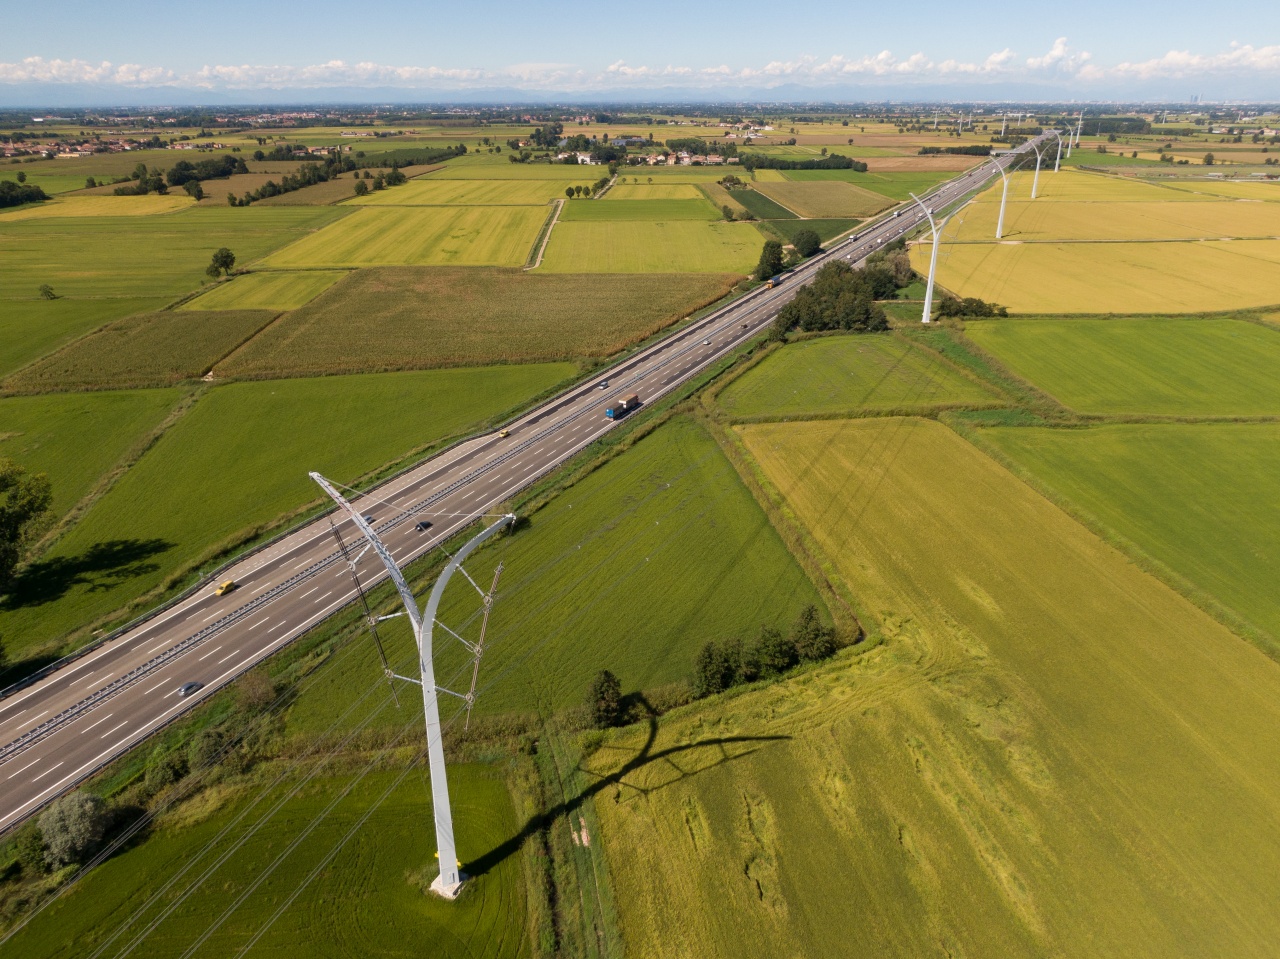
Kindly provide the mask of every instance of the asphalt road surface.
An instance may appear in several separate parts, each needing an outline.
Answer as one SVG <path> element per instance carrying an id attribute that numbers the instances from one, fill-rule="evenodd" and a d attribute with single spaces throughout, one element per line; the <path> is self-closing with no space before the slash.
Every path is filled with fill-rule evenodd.
<path id="1" fill-rule="evenodd" d="M 128 631 L 0 699 L 0 831 L 8 829 L 356 598 L 349 571 L 338 554 L 328 519 L 318 519 L 240 561 L 217 578 L 237 581 L 237 589 L 219 598 L 212 583 Z M 801 266 L 772 290 L 762 287 L 639 352 L 507 425 L 504 430 L 469 440 L 377 488 L 358 502 L 400 565 L 418 557 L 563 463 L 616 425 L 603 414 L 606 405 L 634 392 L 649 405 L 762 332 L 818 266 L 837 258 L 856 263 L 914 227 L 924 218 L 918 207 L 906 204 Z M 1011 160 L 991 160 L 934 190 L 921 200 L 937 212 L 999 174 L 996 165 Z M 370 551 L 359 564 L 366 588 L 386 575 Z M 338 524 L 349 545 L 363 543 L 350 520 Z M 184 698 L 179 688 L 190 682 L 204 685 Z"/>

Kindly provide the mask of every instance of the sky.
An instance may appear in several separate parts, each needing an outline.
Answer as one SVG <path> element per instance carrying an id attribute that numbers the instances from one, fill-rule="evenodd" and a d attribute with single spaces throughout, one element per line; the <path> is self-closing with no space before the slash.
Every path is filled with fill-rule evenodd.
<path id="1" fill-rule="evenodd" d="M 199 97 L 256 102 L 287 95 L 403 91 L 406 98 L 445 99 L 460 92 L 629 98 L 662 96 L 810 96 L 814 99 L 903 98 L 1186 99 L 1196 93 L 1210 99 L 1280 100 L 1280 5 L 1271 0 L 1234 0 L 1228 10 L 1182 0 L 1123 2 L 1091 0 L 1042 4 L 993 0 L 979 6 L 937 2 L 781 4 L 747 0 L 732 3 L 659 0 L 621 6 L 553 5 L 503 0 L 468 0 L 463 4 L 311 1 L 305 4 L 234 0 L 187 10 L 158 0 L 122 0 L 109 6 L 77 0 L 9 5 L 0 23 L 0 102 L 16 103 L 61 90 L 67 99 L 121 103 L 143 89 L 198 103 Z"/>

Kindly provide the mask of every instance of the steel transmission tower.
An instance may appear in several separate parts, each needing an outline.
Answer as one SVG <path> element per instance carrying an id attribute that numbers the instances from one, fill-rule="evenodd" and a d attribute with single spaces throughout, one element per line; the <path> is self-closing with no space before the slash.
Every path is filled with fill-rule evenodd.
<path id="1" fill-rule="evenodd" d="M 436 686 L 432 651 L 432 636 L 441 597 L 452 575 L 472 551 L 488 539 L 514 522 L 515 515 L 507 514 L 472 538 L 454 555 L 434 585 L 425 609 L 421 610 L 392 555 L 360 513 L 318 472 L 310 472 L 310 477 L 325 491 L 356 526 L 385 566 L 398 592 L 411 625 L 419 656 L 420 680 L 395 675 L 384 665 L 388 678 L 420 683 L 423 694 L 429 770 L 440 873 L 430 888 L 445 898 L 456 899 L 464 878 L 459 869 L 447 781 L 437 694 L 442 692 L 463 699 L 469 709 L 473 702 L 480 655 L 483 650 L 483 632 L 479 644 L 470 644 L 441 624 L 443 628 L 462 643 L 475 657 L 471 691 L 464 695 Z M 486 625 L 493 596 L 493 589 L 484 598 Z M 379 620 L 369 616 L 371 626 Z"/>

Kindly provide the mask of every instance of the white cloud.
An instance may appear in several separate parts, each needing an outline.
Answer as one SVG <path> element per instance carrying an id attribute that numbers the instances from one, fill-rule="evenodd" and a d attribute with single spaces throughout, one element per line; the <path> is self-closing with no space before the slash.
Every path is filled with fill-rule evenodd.
<path id="1" fill-rule="evenodd" d="M 1055 84 L 1065 90 L 1153 81 L 1219 77 L 1272 81 L 1280 79 L 1280 46 L 1235 45 L 1215 55 L 1174 50 L 1154 59 L 1100 66 L 1087 51 L 1074 50 L 1065 38 L 1058 38 L 1043 55 L 1022 58 L 1008 47 L 977 61 L 948 59 L 937 62 L 920 52 L 901 57 L 888 50 L 858 57 L 839 55 L 772 61 L 759 66 L 701 65 L 633 65 L 620 59 L 599 71 L 589 71 L 570 63 L 542 62 L 515 64 L 497 70 L 474 67 L 400 66 L 336 60 L 310 65 L 207 65 L 187 74 L 164 67 L 28 57 L 16 63 L 0 63 L 0 84 L 71 83 L 123 88 L 163 86 L 229 90 L 368 88 L 438 91 L 508 87 L 528 90 L 601 91 L 671 87 L 705 89 L 708 93 L 741 87 L 767 89 L 784 85 L 808 86 L 816 90 L 833 86 L 925 83 L 1018 81 Z"/>

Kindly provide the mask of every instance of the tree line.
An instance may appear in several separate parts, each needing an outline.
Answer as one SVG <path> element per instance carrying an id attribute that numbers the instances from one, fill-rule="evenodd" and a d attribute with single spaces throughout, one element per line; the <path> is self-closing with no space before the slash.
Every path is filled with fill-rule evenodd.
<path id="1" fill-rule="evenodd" d="M 939 154 L 977 156 L 990 156 L 993 148 L 988 144 L 972 144 L 969 145 L 945 147 L 927 146 L 919 148 L 918 155 L 935 155 Z"/>
<path id="2" fill-rule="evenodd" d="M 867 163 L 838 154 L 832 154 L 822 158 L 799 160 L 782 158 L 755 153 L 745 152 L 740 155 L 740 161 L 743 168 L 749 171 L 757 169 L 800 170 L 846 169 L 858 172 L 866 172 L 868 168 Z"/>
<path id="3" fill-rule="evenodd" d="M 0 185 L 0 208 L 15 206 L 47 200 L 49 197 L 42 188 L 34 184 L 19 183 L 9 180 L 1 180 Z M 18 174 L 25 178 L 24 174 Z"/>

